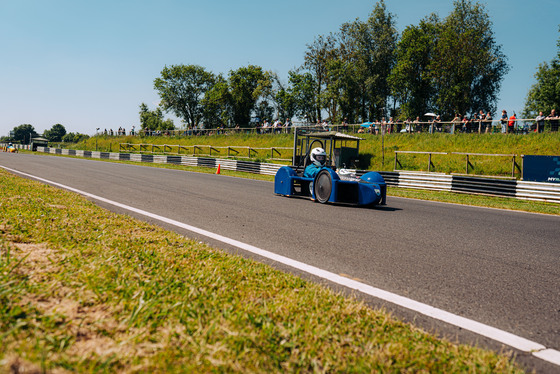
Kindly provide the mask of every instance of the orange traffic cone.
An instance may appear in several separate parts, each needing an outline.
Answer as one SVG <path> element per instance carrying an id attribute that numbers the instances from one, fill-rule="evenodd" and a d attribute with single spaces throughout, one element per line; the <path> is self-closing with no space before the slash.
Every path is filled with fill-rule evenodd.
<path id="1" fill-rule="evenodd" d="M 220 174 L 221 169 L 221 165 L 219 163 L 217 169 L 216 174 Z"/>

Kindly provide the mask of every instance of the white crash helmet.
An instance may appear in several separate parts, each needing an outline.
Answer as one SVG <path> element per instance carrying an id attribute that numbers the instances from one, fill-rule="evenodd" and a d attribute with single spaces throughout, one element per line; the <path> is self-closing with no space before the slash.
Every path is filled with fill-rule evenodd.
<path id="1" fill-rule="evenodd" d="M 325 164 L 326 160 L 326 153 L 324 149 L 322 148 L 315 148 L 311 151 L 310 155 L 310 159 L 314 165 L 318 166 L 322 166 Z"/>

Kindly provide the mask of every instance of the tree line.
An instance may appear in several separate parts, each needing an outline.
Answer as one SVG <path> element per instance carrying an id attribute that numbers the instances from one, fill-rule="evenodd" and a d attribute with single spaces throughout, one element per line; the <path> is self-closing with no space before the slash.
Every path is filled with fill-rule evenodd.
<path id="1" fill-rule="evenodd" d="M 169 129 L 170 123 L 164 123 L 162 111 L 172 112 L 189 127 L 247 126 L 257 119 L 290 118 L 297 117 L 303 121 L 316 122 L 325 118 L 334 123 L 348 122 L 357 123 L 391 117 L 404 119 L 430 112 L 437 112 L 444 118 L 452 118 L 457 114 L 474 114 L 481 110 L 494 112 L 501 83 L 510 68 L 501 46 L 495 40 L 491 19 L 483 5 L 469 0 L 456 0 L 450 14 L 442 19 L 435 13 L 425 17 L 416 25 L 409 25 L 400 35 L 397 30 L 395 16 L 388 10 L 384 1 L 379 0 L 366 20 L 359 19 L 342 24 L 337 32 L 318 36 L 306 49 L 302 65 L 288 73 L 287 84 L 275 74 L 253 64 L 229 72 L 227 76 L 213 73 L 198 65 L 167 65 L 153 83 L 161 99 L 160 108 L 150 111 L 145 104 L 141 104 L 141 127 L 151 129 Z"/>
<path id="2" fill-rule="evenodd" d="M 66 128 L 61 124 L 56 124 L 51 127 L 51 129 L 45 130 L 42 136 L 50 142 L 56 142 L 77 143 L 88 138 L 88 135 L 71 132 L 67 132 Z M 40 136 L 31 124 L 23 124 L 13 128 L 9 136 L 3 136 L 0 140 L 6 142 L 15 142 L 23 144 L 27 144 L 31 143 L 31 139 Z"/>

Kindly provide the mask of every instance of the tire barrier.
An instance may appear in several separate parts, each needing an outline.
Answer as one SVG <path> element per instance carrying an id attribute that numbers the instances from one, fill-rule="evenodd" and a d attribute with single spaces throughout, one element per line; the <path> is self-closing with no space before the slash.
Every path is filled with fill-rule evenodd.
<path id="1" fill-rule="evenodd" d="M 9 143 L 0 143 L 0 151 L 4 152 L 17 153 L 20 149 L 29 150 L 30 150 L 30 145 L 13 144 L 11 147 L 12 148 L 10 151 Z"/>
<path id="2" fill-rule="evenodd" d="M 379 172 L 384 178 L 387 185 L 396 187 L 433 190 L 516 198 L 519 199 L 545 201 L 556 203 L 560 203 L 560 183 L 553 183 L 520 181 L 513 179 L 504 179 L 442 174 L 438 173 L 412 172 L 398 171 L 400 172 Z M 100 152 L 37 147 L 38 152 L 67 155 L 92 158 L 154 163 L 165 163 L 188 166 L 215 168 L 220 165 L 221 169 L 267 175 L 275 175 L 279 168 L 285 165 L 227 159 L 170 155 L 153 155 L 107 152 Z M 360 176 L 369 171 L 357 170 L 355 175 Z"/>

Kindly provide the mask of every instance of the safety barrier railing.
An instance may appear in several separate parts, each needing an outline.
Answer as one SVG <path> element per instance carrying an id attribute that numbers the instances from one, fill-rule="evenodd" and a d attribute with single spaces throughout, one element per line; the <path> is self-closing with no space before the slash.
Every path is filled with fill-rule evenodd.
<path id="1" fill-rule="evenodd" d="M 427 171 L 430 172 L 436 167 L 432 161 L 432 155 L 461 155 L 465 156 L 465 165 L 464 174 L 469 175 L 469 170 L 474 170 L 474 166 L 471 162 L 473 156 L 496 157 L 506 157 L 511 159 L 511 178 L 515 178 L 516 169 L 521 174 L 521 168 L 516 161 L 516 154 L 494 154 L 478 153 L 456 152 L 436 152 L 414 151 L 395 151 L 394 166 L 393 171 L 406 171 L 402 169 L 402 165 L 398 158 L 398 154 L 415 154 L 426 155 L 428 156 Z"/>
<path id="2" fill-rule="evenodd" d="M 161 145 L 155 144 L 123 143 L 119 143 L 119 152 L 134 152 L 156 154 L 186 155 L 199 156 L 209 156 L 214 157 L 218 156 L 230 158 L 265 158 L 277 161 L 291 161 L 291 153 L 293 149 L 290 147 L 265 147 L 234 146 L 192 145 L 188 146 L 180 145 L 171 145 L 165 144 Z"/>

